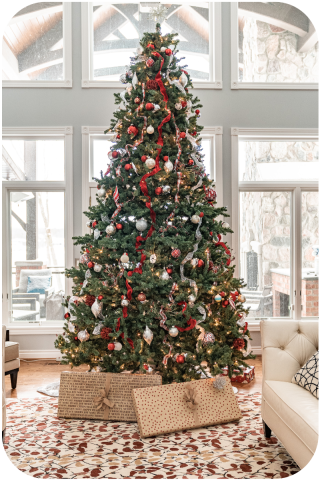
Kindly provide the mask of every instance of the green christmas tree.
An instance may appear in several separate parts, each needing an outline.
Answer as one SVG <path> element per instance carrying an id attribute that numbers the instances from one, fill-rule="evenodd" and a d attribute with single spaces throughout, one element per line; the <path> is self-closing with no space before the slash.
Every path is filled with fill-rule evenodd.
<path id="1" fill-rule="evenodd" d="M 115 103 L 120 106 L 115 112 L 109 131 L 114 132 L 113 145 L 109 154 L 110 166 L 97 182 L 97 205 L 85 212 L 92 233 L 74 239 L 82 248 L 79 268 L 68 269 L 66 274 L 74 279 L 73 296 L 64 303 L 68 310 L 63 334 L 57 338 L 55 345 L 63 354 L 62 362 L 75 366 L 87 363 L 92 371 L 145 373 L 155 372 L 161 375 L 164 383 L 191 381 L 205 375 L 218 375 L 222 367 L 229 366 L 229 376 L 240 365 L 247 366 L 245 359 L 252 358 L 243 297 L 239 290 L 244 286 L 240 279 L 233 278 L 234 268 L 231 264 L 231 252 L 221 239 L 224 234 L 231 231 L 228 224 L 218 219 L 227 216 L 226 208 L 215 208 L 216 196 L 212 182 L 205 174 L 200 135 L 202 127 L 197 124 L 201 106 L 198 99 L 191 94 L 192 83 L 188 73 L 177 58 L 177 34 L 162 35 L 158 23 L 155 33 L 145 33 L 126 73 L 121 76 L 121 82 L 128 85 L 122 94 L 115 94 Z"/>

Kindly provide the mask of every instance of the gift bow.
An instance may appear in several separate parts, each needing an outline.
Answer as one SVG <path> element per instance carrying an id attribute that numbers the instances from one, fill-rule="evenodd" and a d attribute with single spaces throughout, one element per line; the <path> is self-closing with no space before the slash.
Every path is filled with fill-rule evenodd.
<path id="1" fill-rule="evenodd" d="M 105 420 L 107 420 L 109 415 L 109 409 L 114 407 L 114 402 L 110 401 L 108 398 L 109 391 L 110 389 L 111 375 L 107 374 L 106 379 L 106 384 L 104 389 L 100 390 L 100 396 L 95 398 L 93 400 L 96 405 L 97 410 L 103 409 L 104 413 L 103 418 Z"/>
<path id="2" fill-rule="evenodd" d="M 198 415 L 196 410 L 200 402 L 200 397 L 198 393 L 197 394 L 196 389 L 195 385 L 194 387 L 190 384 L 186 384 L 186 390 L 183 397 L 186 402 L 187 405 L 193 412 L 194 419 L 196 424 L 199 424 L 199 420 Z"/>

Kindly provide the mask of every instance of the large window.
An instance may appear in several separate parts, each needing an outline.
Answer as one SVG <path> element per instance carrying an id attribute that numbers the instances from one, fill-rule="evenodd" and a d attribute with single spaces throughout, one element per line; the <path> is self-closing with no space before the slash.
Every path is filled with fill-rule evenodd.
<path id="1" fill-rule="evenodd" d="M 82 129 L 82 211 L 87 211 L 89 205 L 96 205 L 96 198 L 97 190 L 94 178 L 98 178 L 106 172 L 109 164 L 108 154 L 111 144 L 111 135 L 104 135 L 103 133 L 106 127 L 94 127 L 84 126 Z M 215 179 L 215 189 L 217 193 L 217 206 L 223 207 L 222 166 L 222 139 L 223 127 L 205 127 L 202 132 L 202 152 L 205 156 L 204 162 L 206 171 L 210 178 Z M 83 215 L 82 223 L 83 227 L 83 234 L 88 231 L 86 226 L 87 218 Z"/>
<path id="2" fill-rule="evenodd" d="M 318 39 L 314 26 L 308 17 L 299 9 L 287 3 L 275 2 L 232 2 L 231 7 L 232 49 L 232 88 L 273 88 L 316 89 L 318 82 Z"/>
<path id="3" fill-rule="evenodd" d="M 232 129 L 233 147 L 233 175 L 232 226 L 235 233 L 232 246 L 236 256 L 237 274 L 245 280 L 246 286 L 243 292 L 246 298 L 245 306 L 250 307 L 249 320 L 254 320 L 273 317 L 296 318 L 315 317 L 319 316 L 318 301 L 319 254 L 318 209 L 318 191 L 317 181 L 319 169 L 319 146 L 315 131 L 273 130 L 261 130 Z"/>
<path id="4" fill-rule="evenodd" d="M 63 321 L 64 309 L 61 304 L 66 293 L 71 293 L 69 280 L 65 278 L 65 268 L 73 265 L 72 244 L 72 131 L 72 127 L 58 128 L 49 129 L 38 128 L 4 129 L 2 151 L 3 209 L 4 228 L 3 235 L 3 250 L 4 254 L 3 269 L 4 301 L 4 317 L 17 324 L 42 323 L 51 321 Z"/>
<path id="5" fill-rule="evenodd" d="M 2 41 L 2 74 L 3 86 L 8 87 L 22 86 L 31 87 L 72 87 L 71 26 L 71 2 L 42 2 L 29 5 L 15 14 L 5 29 Z"/>
<path id="6" fill-rule="evenodd" d="M 88 87 L 119 86 L 119 76 L 126 71 L 126 66 L 130 64 L 130 57 L 134 56 L 140 40 L 146 31 L 153 31 L 155 27 L 155 21 L 149 17 L 153 4 L 145 2 L 120 3 L 82 2 L 82 26 L 83 76 L 82 87 Z M 161 25 L 162 33 L 178 32 L 179 36 L 179 55 L 185 58 L 184 64 L 188 64 L 188 71 L 197 87 L 206 88 L 222 88 L 221 75 L 221 3 L 201 2 L 178 3 L 165 5 L 168 9 L 167 19 Z"/>

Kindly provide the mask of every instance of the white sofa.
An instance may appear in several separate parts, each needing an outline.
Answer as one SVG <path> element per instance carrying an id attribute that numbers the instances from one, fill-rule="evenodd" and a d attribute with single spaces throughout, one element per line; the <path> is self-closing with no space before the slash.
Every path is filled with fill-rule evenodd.
<path id="1" fill-rule="evenodd" d="M 318 321 L 268 320 L 261 323 L 262 366 L 263 370 L 262 397 L 262 407 L 261 411 L 264 427 L 265 437 L 270 437 L 272 431 L 301 469 L 306 466 L 315 453 L 318 441 L 318 399 L 305 389 L 291 382 L 294 375 L 318 349 L 318 331 L 319 325 Z"/>

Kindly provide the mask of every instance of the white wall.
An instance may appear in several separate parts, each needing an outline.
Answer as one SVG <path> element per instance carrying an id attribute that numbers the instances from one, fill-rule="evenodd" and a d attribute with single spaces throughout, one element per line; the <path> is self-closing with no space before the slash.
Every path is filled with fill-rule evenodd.
<path id="1" fill-rule="evenodd" d="M 230 131 L 231 127 L 317 128 L 318 124 L 318 92 L 311 90 L 306 91 L 298 90 L 231 90 L 230 56 L 231 52 L 230 39 L 230 3 L 224 2 L 222 6 L 223 82 L 223 90 L 194 90 L 194 94 L 198 96 L 203 104 L 201 122 L 204 126 L 223 126 L 223 181 L 224 203 L 231 211 L 231 142 Z M 54 126 L 73 125 L 74 131 L 74 236 L 81 235 L 81 125 L 108 125 L 114 109 L 113 89 L 81 89 L 81 26 L 80 3 L 73 3 L 73 30 L 72 34 L 73 50 L 73 89 L 7 88 L 3 90 L 3 126 Z M 20 350 L 53 350 L 54 335 L 32 336 L 10 337 L 20 342 Z M 260 346 L 260 334 L 253 331 L 253 346 Z"/>

